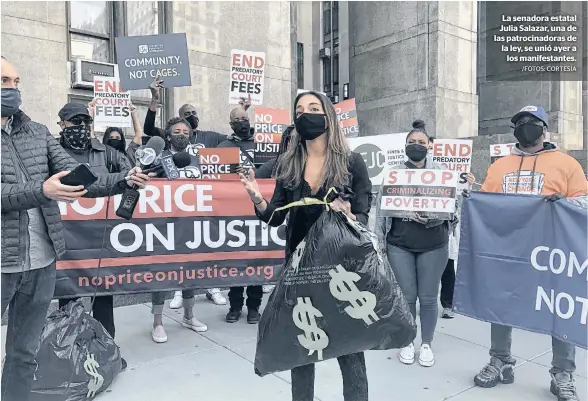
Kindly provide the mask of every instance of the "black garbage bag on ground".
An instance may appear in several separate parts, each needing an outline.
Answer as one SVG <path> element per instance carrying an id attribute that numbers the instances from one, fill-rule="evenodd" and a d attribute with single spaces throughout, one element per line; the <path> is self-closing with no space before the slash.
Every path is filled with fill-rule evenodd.
<path id="1" fill-rule="evenodd" d="M 416 325 L 402 292 L 392 272 L 386 256 L 379 251 L 376 236 L 361 224 L 350 219 L 340 212 L 327 211 L 322 214 L 292 255 L 270 298 L 260 321 L 254 367 L 259 376 L 362 351 L 401 348 L 411 343 L 416 335 Z"/>
<path id="2" fill-rule="evenodd" d="M 82 300 L 67 305 L 60 310 L 54 312 L 48 317 L 40 339 L 40 345 L 37 357 L 37 366 L 30 401 L 85 401 L 93 399 L 96 395 L 106 390 L 120 372 L 122 367 L 120 351 L 112 338 L 99 322 L 85 312 Z"/>

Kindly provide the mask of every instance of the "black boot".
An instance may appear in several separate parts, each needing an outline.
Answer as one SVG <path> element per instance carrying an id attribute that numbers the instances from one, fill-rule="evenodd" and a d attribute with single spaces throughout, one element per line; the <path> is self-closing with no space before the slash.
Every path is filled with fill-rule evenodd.
<path id="1" fill-rule="evenodd" d="M 241 309 L 233 308 L 232 307 L 226 317 L 226 322 L 230 323 L 234 323 L 238 321 L 241 315 Z"/>
<path id="2" fill-rule="evenodd" d="M 260 314 L 257 308 L 248 308 L 247 322 L 250 324 L 255 324 L 259 323 L 260 319 Z"/>

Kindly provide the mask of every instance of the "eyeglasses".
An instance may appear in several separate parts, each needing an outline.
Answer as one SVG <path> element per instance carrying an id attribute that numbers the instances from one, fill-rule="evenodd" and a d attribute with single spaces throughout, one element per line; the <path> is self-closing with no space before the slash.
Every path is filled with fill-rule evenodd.
<path id="1" fill-rule="evenodd" d="M 93 123 L 93 119 L 92 118 L 84 117 L 74 117 L 70 119 L 66 121 L 68 121 L 74 125 L 84 125 L 88 126 L 92 124 Z M 61 121 L 56 123 L 59 125 L 61 125 Z"/>

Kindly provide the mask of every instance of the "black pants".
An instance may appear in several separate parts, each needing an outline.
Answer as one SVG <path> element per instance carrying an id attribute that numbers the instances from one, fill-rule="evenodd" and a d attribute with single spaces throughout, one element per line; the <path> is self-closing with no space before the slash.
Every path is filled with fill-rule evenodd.
<path id="1" fill-rule="evenodd" d="M 261 305 L 263 293 L 262 286 L 248 286 L 246 291 L 247 295 L 247 299 L 246 304 L 248 308 L 259 309 L 260 305 Z M 244 302 L 244 287 L 231 287 L 228 295 L 231 309 L 242 309 Z"/>
<path id="2" fill-rule="evenodd" d="M 440 298 L 441 304 L 443 308 L 452 309 L 454 291 L 455 281 L 455 275 L 454 260 L 449 259 L 446 266 L 441 279 L 441 285 Z"/>
<path id="3" fill-rule="evenodd" d="M 345 355 L 337 358 L 341 371 L 343 382 L 343 396 L 344 401 L 368 401 L 368 384 L 364 353 L 360 353 Z M 315 369 L 314 364 L 311 364 L 291 369 L 292 389 L 292 401 L 314 401 L 314 393 Z"/>
<path id="4" fill-rule="evenodd" d="M 113 308 L 113 296 L 100 296 L 95 299 L 93 305 L 92 312 L 93 318 L 100 322 L 113 339 L 115 338 L 115 330 Z M 72 298 L 70 299 L 59 299 L 59 309 L 71 302 L 75 302 L 78 298 Z"/>

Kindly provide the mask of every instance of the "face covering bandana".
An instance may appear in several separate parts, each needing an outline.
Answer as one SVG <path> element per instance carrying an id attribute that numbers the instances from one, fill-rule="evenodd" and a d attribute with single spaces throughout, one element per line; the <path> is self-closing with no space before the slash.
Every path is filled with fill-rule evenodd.
<path id="1" fill-rule="evenodd" d="M 242 139 L 246 139 L 249 138 L 250 134 L 250 122 L 245 120 L 240 120 L 232 123 L 232 126 L 235 133 L 238 137 Z"/>
<path id="2" fill-rule="evenodd" d="M 528 123 L 517 126 L 514 131 L 514 135 L 522 147 L 527 148 L 532 147 L 536 145 L 538 140 L 543 134 L 543 127 L 532 123 Z"/>
<path id="3" fill-rule="evenodd" d="M 405 148 L 405 152 L 408 158 L 412 161 L 417 162 L 421 162 L 426 157 L 428 150 L 429 149 L 425 146 L 420 144 L 414 143 L 412 144 L 408 144 Z"/>
<path id="4" fill-rule="evenodd" d="M 173 149 L 178 152 L 185 151 L 185 150 L 189 144 L 189 139 L 186 135 L 180 134 L 172 134 L 170 139 L 170 143 Z"/>
<path id="5" fill-rule="evenodd" d="M 191 115 L 185 119 L 190 123 L 190 125 L 193 130 L 197 129 L 199 123 L 199 119 L 195 115 Z"/>
<path id="6" fill-rule="evenodd" d="M 320 114 L 304 113 L 295 119 L 295 126 L 296 130 L 303 140 L 309 141 L 313 140 L 324 134 L 328 128 L 325 114 Z"/>
<path id="7" fill-rule="evenodd" d="M 109 139 L 107 144 L 115 149 L 120 150 L 122 150 L 123 145 L 123 141 L 120 139 Z"/>
<path id="8" fill-rule="evenodd" d="M 65 127 L 62 132 L 63 137 L 66 145 L 75 150 L 83 150 L 87 148 L 90 140 L 90 136 L 89 135 L 90 131 L 88 127 L 84 125 Z"/>
<path id="9" fill-rule="evenodd" d="M 9 117 L 13 115 L 18 111 L 21 104 L 21 94 L 19 89 L 13 88 L 1 88 L 1 117 Z"/>

